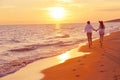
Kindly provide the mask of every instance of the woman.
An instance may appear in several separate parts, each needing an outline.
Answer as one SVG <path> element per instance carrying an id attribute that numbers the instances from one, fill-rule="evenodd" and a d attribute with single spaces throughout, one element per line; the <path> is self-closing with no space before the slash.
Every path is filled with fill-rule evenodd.
<path id="1" fill-rule="evenodd" d="M 103 23 L 103 21 L 99 21 L 99 25 L 100 24 L 98 29 L 96 30 L 99 30 L 100 40 L 101 47 L 103 44 L 103 39 L 105 32 L 105 27 Z"/>
<path id="2" fill-rule="evenodd" d="M 91 47 L 92 43 L 92 30 L 95 30 L 96 31 L 92 26 L 90 23 L 90 21 L 87 21 L 87 25 L 85 27 L 85 31 L 87 34 L 88 41 L 89 45 L 89 49 Z"/>

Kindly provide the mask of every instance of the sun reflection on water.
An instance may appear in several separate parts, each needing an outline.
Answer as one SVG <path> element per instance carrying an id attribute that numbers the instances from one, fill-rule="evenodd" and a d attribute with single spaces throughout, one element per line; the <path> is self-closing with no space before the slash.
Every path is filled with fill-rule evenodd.
<path id="1" fill-rule="evenodd" d="M 60 63 L 63 63 L 70 58 L 70 52 L 68 50 L 67 52 L 58 56 L 58 58 L 60 61 Z"/>

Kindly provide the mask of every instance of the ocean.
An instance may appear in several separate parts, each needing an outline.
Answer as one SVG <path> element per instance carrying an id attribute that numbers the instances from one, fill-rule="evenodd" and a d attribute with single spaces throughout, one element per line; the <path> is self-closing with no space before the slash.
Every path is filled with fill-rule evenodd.
<path id="1" fill-rule="evenodd" d="M 54 24 L 39 24 L 15 25 L 0 25 L 0 75 L 1 77 L 5 75 L 16 71 L 27 64 L 32 62 L 38 59 L 46 58 L 49 57 L 61 54 L 73 48 L 78 46 L 79 44 L 87 41 L 86 35 L 84 31 L 85 23 L 73 23 L 67 24 L 60 24 L 58 30 L 58 24 L 57 26 Z M 105 28 L 106 26 L 105 33 L 106 35 L 111 33 L 113 32 L 120 31 L 120 23 L 118 22 L 108 22 L 110 23 L 105 23 Z M 93 34 L 93 39 L 99 38 L 99 33 L 94 31 Z M 92 23 L 93 26 L 96 30 L 99 26 L 99 24 L 97 23 Z"/>

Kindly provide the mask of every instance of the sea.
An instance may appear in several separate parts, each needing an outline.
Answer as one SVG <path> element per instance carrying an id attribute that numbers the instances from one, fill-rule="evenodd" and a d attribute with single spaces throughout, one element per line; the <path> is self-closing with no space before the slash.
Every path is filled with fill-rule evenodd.
<path id="1" fill-rule="evenodd" d="M 27 64 L 39 59 L 41 59 L 57 55 L 64 53 L 64 52 L 73 48 L 82 43 L 87 41 L 87 39 L 86 34 L 84 30 L 86 23 L 67 23 L 65 24 L 35 24 L 9 25 L 0 25 L 0 77 L 4 76 L 8 74 L 16 71 Z M 115 32 L 120 31 L 120 22 L 108 22 L 104 23 L 106 28 L 105 29 L 105 34 L 108 35 L 113 32 Z M 99 38 L 99 32 L 97 32 L 93 31 L 93 39 L 95 39 Z M 96 30 L 99 26 L 99 24 L 97 23 L 92 23 L 93 26 Z M 59 25 L 59 29 L 58 27 Z"/>

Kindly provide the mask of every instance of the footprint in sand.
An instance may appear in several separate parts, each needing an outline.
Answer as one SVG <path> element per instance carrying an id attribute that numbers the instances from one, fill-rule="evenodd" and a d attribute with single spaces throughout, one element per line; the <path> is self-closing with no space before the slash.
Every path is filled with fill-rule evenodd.
<path id="1" fill-rule="evenodd" d="M 79 65 L 84 65 L 84 63 L 80 63 Z"/>
<path id="2" fill-rule="evenodd" d="M 101 54 L 101 57 L 104 57 L 105 55 L 106 54 Z"/>
<path id="3" fill-rule="evenodd" d="M 74 76 L 79 77 L 81 76 L 77 74 L 77 75 Z"/>
<path id="4" fill-rule="evenodd" d="M 105 65 L 101 64 L 100 67 L 103 67 Z"/>
<path id="5" fill-rule="evenodd" d="M 99 71 L 102 72 L 106 72 L 103 70 Z"/>
<path id="6" fill-rule="evenodd" d="M 114 78 L 117 78 L 119 76 L 114 75 Z"/>
<path id="7" fill-rule="evenodd" d="M 116 72 L 114 69 L 113 72 Z"/>
<path id="8" fill-rule="evenodd" d="M 114 78 L 116 80 L 118 80 L 119 75 L 114 75 L 113 79 Z"/>
<path id="9" fill-rule="evenodd" d="M 114 80 L 118 80 L 117 76 L 114 76 Z"/>
<path id="10" fill-rule="evenodd" d="M 73 71 L 76 71 L 76 69 L 73 69 Z"/>
<path id="11" fill-rule="evenodd" d="M 76 75 L 74 76 L 76 77 L 80 77 L 80 75 L 78 74 Z M 75 69 L 71 70 L 74 71 L 78 71 Z"/>

